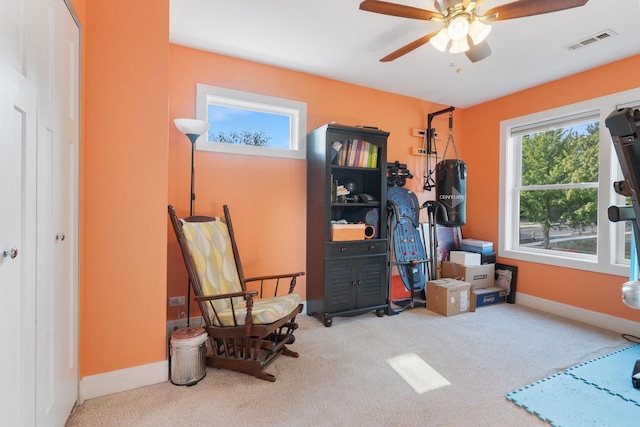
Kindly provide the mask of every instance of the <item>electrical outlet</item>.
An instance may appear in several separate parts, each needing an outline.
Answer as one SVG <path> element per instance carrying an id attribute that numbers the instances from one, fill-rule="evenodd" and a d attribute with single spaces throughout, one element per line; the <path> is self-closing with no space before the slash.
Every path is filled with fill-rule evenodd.
<path id="1" fill-rule="evenodd" d="M 413 147 L 412 152 L 413 155 L 422 156 L 426 156 L 427 150 L 423 148 L 419 147 Z"/>
<path id="2" fill-rule="evenodd" d="M 169 300 L 169 305 L 170 307 L 177 306 L 181 306 L 185 305 L 185 297 L 183 296 L 180 296 L 176 297 L 170 297 Z"/>

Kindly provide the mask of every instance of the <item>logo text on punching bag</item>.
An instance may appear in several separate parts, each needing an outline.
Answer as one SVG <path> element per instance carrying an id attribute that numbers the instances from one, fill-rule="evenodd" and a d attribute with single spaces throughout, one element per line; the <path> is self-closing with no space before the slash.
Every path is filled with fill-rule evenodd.
<path id="1" fill-rule="evenodd" d="M 451 207 L 455 207 L 464 201 L 465 195 L 460 193 L 455 187 L 452 187 L 452 194 L 440 194 L 438 197 L 440 201 L 447 205 Z"/>

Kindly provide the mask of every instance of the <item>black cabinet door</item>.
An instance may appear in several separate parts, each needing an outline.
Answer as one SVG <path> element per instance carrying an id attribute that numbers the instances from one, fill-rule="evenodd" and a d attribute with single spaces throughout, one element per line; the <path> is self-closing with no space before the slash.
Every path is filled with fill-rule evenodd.
<path id="1" fill-rule="evenodd" d="M 356 308 L 361 308 L 381 305 L 386 303 L 387 286 L 386 285 L 386 256 L 382 255 L 359 258 L 356 285 Z"/>
<path id="2" fill-rule="evenodd" d="M 367 257 L 347 258 L 326 261 L 326 265 L 325 312 L 331 315 L 342 312 L 364 309 L 385 304 L 387 291 L 386 280 L 386 257 L 381 255 Z"/>
<path id="3" fill-rule="evenodd" d="M 352 310 L 355 299 L 355 267 L 351 258 L 346 258 L 342 259 L 327 261 L 325 265 L 325 304 L 324 311 L 329 314 Z"/>

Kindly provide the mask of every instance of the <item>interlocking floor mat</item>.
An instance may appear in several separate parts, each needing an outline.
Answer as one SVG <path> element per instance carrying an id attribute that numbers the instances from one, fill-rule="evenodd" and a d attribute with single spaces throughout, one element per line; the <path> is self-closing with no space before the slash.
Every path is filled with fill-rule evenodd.
<path id="1" fill-rule="evenodd" d="M 575 427 L 594 426 L 609 427 L 640 426 L 640 389 L 633 388 L 631 378 L 634 364 L 640 357 L 640 344 L 589 361 L 571 368 L 507 394 L 506 398 L 552 425 L 559 427 Z"/>

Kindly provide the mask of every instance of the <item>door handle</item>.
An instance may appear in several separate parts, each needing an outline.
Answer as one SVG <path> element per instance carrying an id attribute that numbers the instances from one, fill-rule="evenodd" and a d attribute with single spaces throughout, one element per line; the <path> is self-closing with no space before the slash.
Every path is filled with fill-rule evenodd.
<path id="1" fill-rule="evenodd" d="M 18 254 L 18 252 L 17 248 L 11 248 L 11 249 L 3 251 L 3 258 L 9 257 L 12 259 L 16 258 Z"/>
<path id="2" fill-rule="evenodd" d="M 56 235 L 56 240 L 64 241 L 66 237 L 65 234 L 66 233 L 60 233 Z"/>

